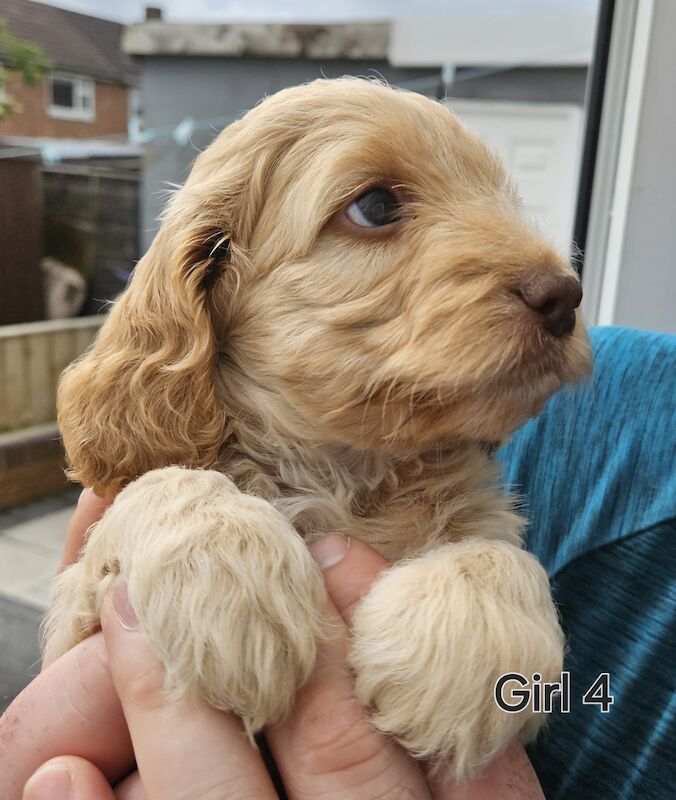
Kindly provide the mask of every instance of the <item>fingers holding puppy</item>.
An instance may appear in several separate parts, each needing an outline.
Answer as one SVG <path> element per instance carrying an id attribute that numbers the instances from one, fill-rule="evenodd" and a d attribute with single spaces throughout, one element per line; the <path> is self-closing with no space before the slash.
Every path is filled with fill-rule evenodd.
<path id="1" fill-rule="evenodd" d="M 384 737 L 371 726 L 367 711 L 360 706 L 354 696 L 353 681 L 347 659 L 349 647 L 349 631 L 347 626 L 353 607 L 367 591 L 379 573 L 390 565 L 377 553 L 359 541 L 332 534 L 310 546 L 310 550 L 323 572 L 328 593 L 333 601 L 328 611 L 332 624 L 333 635 L 320 645 L 314 674 L 297 695 L 294 708 L 286 721 L 267 730 L 266 737 L 290 798 L 331 796 L 336 798 L 407 797 L 423 800 L 432 797 L 420 766 L 392 741 Z"/>
<path id="2" fill-rule="evenodd" d="M 240 721 L 233 716 L 216 710 L 193 697 L 171 697 L 164 691 L 164 669 L 139 627 L 135 612 L 128 600 L 125 581 L 118 579 L 104 600 L 101 619 L 112 674 L 130 732 L 141 782 L 148 800 L 172 798 L 276 798 L 276 793 L 261 760 L 244 735 Z"/>
<path id="3" fill-rule="evenodd" d="M 266 736 L 290 798 L 329 795 L 348 798 L 381 796 L 444 800 L 480 800 L 501 793 L 504 798 L 542 798 L 536 779 L 522 749 L 507 750 L 478 780 L 461 785 L 454 783 L 451 769 L 426 776 L 424 764 L 413 760 L 391 740 L 374 730 L 367 712 L 355 701 L 353 677 L 347 664 L 350 636 L 348 628 L 355 608 L 388 563 L 372 549 L 358 541 L 332 535 L 312 545 L 311 552 L 323 572 L 327 590 L 334 604 L 330 608 L 334 635 L 320 647 L 316 670 L 299 694 L 292 714 L 284 723 L 269 730 Z M 26 788 L 25 800 L 56 799 L 55 780 L 71 780 L 71 798 L 106 800 L 144 800 L 189 796 L 248 797 L 277 797 L 259 756 L 247 743 L 238 720 L 191 700 L 168 700 L 162 692 L 164 671 L 138 628 L 121 582 L 107 596 L 101 616 L 113 681 L 120 696 L 140 771 L 110 791 L 96 767 L 78 758 L 59 758 L 37 773 Z"/>
<path id="4" fill-rule="evenodd" d="M 81 551 L 86 541 L 89 528 L 100 519 L 103 514 L 113 501 L 113 497 L 101 497 L 89 488 L 85 488 L 81 493 L 74 513 L 69 523 L 67 533 L 63 557 L 58 572 L 61 572 L 78 560 Z"/>
<path id="5" fill-rule="evenodd" d="M 14 738 L 28 740 L 33 757 L 41 753 L 55 756 L 35 771 L 23 788 L 23 800 L 169 800 L 254 799 L 278 798 L 260 756 L 249 743 L 239 720 L 192 698 L 170 698 L 164 690 L 164 668 L 137 625 L 135 612 L 128 600 L 125 583 L 119 578 L 106 595 L 101 614 L 103 635 L 92 637 L 46 669 L 34 683 L 43 687 L 41 705 L 30 718 L 22 717 L 18 730 L 11 731 Z M 103 714 L 97 724 L 82 723 L 81 714 L 55 714 L 56 719 L 44 718 L 49 693 L 59 701 L 63 678 L 58 679 L 60 669 L 73 664 L 72 654 L 92 643 L 104 644 L 106 676 L 122 707 L 124 729 L 117 730 Z M 29 765 L 19 767 L 8 753 L 7 799 L 19 796 Z M 83 665 L 80 695 L 93 703 L 105 701 L 98 683 L 89 675 L 91 658 Z M 21 708 L 31 710 L 24 699 Z M 31 722 L 36 729 L 29 737 Z M 70 698 L 79 707 L 78 698 Z M 80 753 L 83 757 L 66 754 Z"/>
<path id="6" fill-rule="evenodd" d="M 368 711 L 359 706 L 354 697 L 354 677 L 346 663 L 351 639 L 348 627 L 361 600 L 368 594 L 376 580 L 391 565 L 374 550 L 358 540 L 329 535 L 311 546 L 313 556 L 323 572 L 328 594 L 341 619 L 335 638 L 320 650 L 317 667 L 311 682 L 300 691 L 291 717 L 268 737 L 288 787 L 294 787 L 299 796 L 317 796 L 334 791 L 336 796 L 355 797 L 355 787 L 367 788 L 366 796 L 433 798 L 437 800 L 481 800 L 499 796 L 505 800 L 543 800 L 543 795 L 536 775 L 522 746 L 515 742 L 495 759 L 482 774 L 470 780 L 456 782 L 454 763 L 449 761 L 430 770 L 424 762 L 414 761 L 390 739 L 377 732 L 370 722 Z"/>
<path id="7" fill-rule="evenodd" d="M 97 767 L 79 758 L 62 757 L 40 769 L 27 785 L 25 800 L 40 800 L 43 796 L 56 800 L 57 781 L 64 782 L 74 799 L 146 800 L 191 797 L 277 797 L 258 754 L 249 745 L 237 720 L 190 699 L 171 700 L 163 691 L 163 668 L 139 628 L 122 581 L 116 582 L 105 598 L 101 616 L 110 668 L 130 731 L 140 773 L 110 791 Z M 285 725 L 269 731 L 268 738 L 290 798 L 331 795 L 337 798 L 396 796 L 402 791 L 421 800 L 431 797 L 419 765 L 370 726 L 367 714 L 353 699 L 351 676 L 346 659 L 350 635 L 338 611 L 349 618 L 351 608 L 367 590 L 378 573 L 388 565 L 378 554 L 360 543 L 334 537 L 317 545 L 314 556 L 325 568 L 326 584 L 338 610 L 330 605 L 334 636 L 322 646 L 316 671 L 298 699 L 297 708 Z M 342 569 L 337 565 L 349 555 Z"/>

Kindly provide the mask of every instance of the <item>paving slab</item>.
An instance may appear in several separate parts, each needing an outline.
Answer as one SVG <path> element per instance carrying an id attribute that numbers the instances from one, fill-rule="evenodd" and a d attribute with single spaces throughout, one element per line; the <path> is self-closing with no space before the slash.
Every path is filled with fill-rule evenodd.
<path id="1" fill-rule="evenodd" d="M 44 609 L 48 601 L 50 585 L 61 560 L 68 523 L 75 507 L 70 506 L 6 527 L 0 534 L 0 594 L 29 604 L 39 609 Z"/>
<path id="2" fill-rule="evenodd" d="M 15 525 L 5 529 L 0 538 L 0 542 L 4 539 L 30 546 L 41 552 L 57 553 L 60 557 L 63 552 L 67 527 L 74 511 L 74 507 L 67 507 Z"/>
<path id="3" fill-rule="evenodd" d="M 40 549 L 28 544 L 17 542 L 6 536 L 0 536 L 0 594 L 26 602 L 42 609 L 45 605 L 41 599 L 44 595 L 44 590 L 49 587 L 60 561 L 60 556 L 54 551 Z"/>
<path id="4" fill-rule="evenodd" d="M 61 559 L 68 523 L 74 510 L 78 492 L 70 489 L 63 493 L 0 512 L 0 713 L 2 713 L 16 695 L 39 671 L 40 663 L 39 640 L 39 624 L 48 601 L 50 586 Z"/>
<path id="5" fill-rule="evenodd" d="M 36 608 L 13 599 L 0 596 L 0 713 L 2 713 L 12 700 L 40 671 L 39 634 L 38 635 L 41 612 Z"/>

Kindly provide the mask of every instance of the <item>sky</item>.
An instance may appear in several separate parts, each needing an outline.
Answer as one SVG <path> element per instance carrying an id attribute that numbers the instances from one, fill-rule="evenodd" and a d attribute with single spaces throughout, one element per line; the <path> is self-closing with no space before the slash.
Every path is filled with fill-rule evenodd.
<path id="1" fill-rule="evenodd" d="M 533 11 L 594 11 L 598 0 L 41 0 L 50 4 L 93 15 L 125 22 L 141 21 L 146 4 L 162 7 L 166 21 L 186 22 L 213 21 L 227 22 L 266 21 L 306 22 L 364 20 L 386 20 L 394 17 L 419 16 L 449 16 L 459 14 L 508 14 Z"/>

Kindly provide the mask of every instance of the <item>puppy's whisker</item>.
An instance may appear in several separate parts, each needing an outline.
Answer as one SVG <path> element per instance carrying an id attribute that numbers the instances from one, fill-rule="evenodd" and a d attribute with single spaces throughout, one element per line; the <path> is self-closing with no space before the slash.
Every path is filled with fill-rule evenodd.
<path id="1" fill-rule="evenodd" d="M 388 407 L 391 401 L 392 392 L 396 390 L 402 391 L 398 382 L 399 380 L 398 375 L 394 375 L 389 382 L 381 408 L 381 429 L 386 430 L 387 421 L 385 415 L 388 410 Z M 395 401 L 400 400 L 400 395 L 395 394 Z"/>
<path id="2" fill-rule="evenodd" d="M 366 418 L 370 403 L 372 399 L 375 395 L 378 389 L 377 384 L 374 384 L 370 389 L 367 394 L 365 403 L 361 418 L 360 431 L 362 438 L 364 435 L 366 422 Z"/>

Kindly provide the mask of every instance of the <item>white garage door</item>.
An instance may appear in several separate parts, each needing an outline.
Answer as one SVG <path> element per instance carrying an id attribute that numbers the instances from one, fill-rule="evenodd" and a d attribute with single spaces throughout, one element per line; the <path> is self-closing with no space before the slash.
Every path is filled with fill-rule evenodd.
<path id="1" fill-rule="evenodd" d="M 502 157 L 516 182 L 526 207 L 536 218 L 544 230 L 553 236 L 558 246 L 567 252 L 571 238 L 578 177 L 582 116 L 582 109 L 575 105 L 539 103 L 520 103 L 449 99 L 447 103 L 468 127 L 474 130 Z"/>

